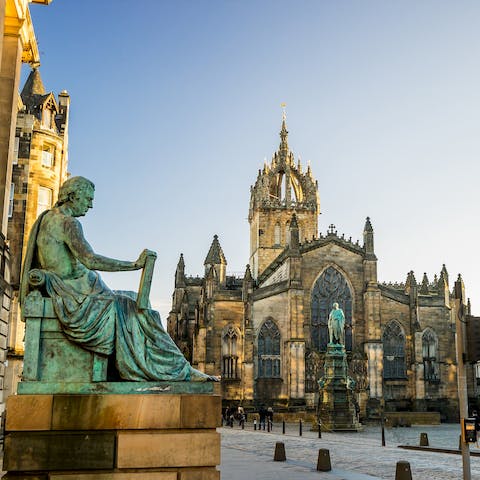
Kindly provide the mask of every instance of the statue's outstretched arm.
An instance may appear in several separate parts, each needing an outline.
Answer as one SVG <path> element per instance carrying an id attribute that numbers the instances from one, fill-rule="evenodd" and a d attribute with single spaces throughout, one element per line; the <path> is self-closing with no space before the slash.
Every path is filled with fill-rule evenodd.
<path id="1" fill-rule="evenodd" d="M 75 257 L 79 261 L 86 267 L 91 270 L 110 271 L 129 271 L 141 269 L 145 265 L 146 251 L 145 249 L 135 262 L 119 260 L 103 256 L 95 253 L 90 245 L 84 237 L 81 224 L 74 217 L 67 217 L 65 220 L 65 242 L 68 246 Z"/>

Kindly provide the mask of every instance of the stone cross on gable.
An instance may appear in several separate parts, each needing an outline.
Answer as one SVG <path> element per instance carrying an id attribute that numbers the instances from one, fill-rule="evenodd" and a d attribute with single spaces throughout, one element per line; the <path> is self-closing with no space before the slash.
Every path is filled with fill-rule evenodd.
<path id="1" fill-rule="evenodd" d="M 334 224 L 330 224 L 329 227 L 328 233 L 331 234 L 336 234 L 335 226 Z"/>

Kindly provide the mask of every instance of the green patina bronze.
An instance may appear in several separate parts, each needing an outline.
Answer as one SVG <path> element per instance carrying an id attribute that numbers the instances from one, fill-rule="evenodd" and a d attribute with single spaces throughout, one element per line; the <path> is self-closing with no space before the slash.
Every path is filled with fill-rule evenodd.
<path id="1" fill-rule="evenodd" d="M 32 228 L 27 249 L 22 276 L 20 298 L 23 316 L 26 322 L 24 381 L 29 384 L 19 388 L 21 393 L 55 393 L 65 389 L 68 383 L 71 393 L 90 390 L 84 384 L 109 380 L 143 382 L 171 382 L 219 380 L 192 368 L 163 327 L 158 313 L 147 306 L 155 253 L 145 249 L 136 261 L 121 261 L 96 254 L 84 237 L 81 225 L 77 218 L 84 215 L 93 206 L 94 184 L 83 177 L 72 177 L 60 187 L 58 203 L 51 209 L 41 214 Z M 128 271 L 144 269 L 138 301 L 136 292 L 112 291 L 105 285 L 97 271 Z M 117 390 L 132 390 L 132 386 L 123 388 L 117 386 Z M 45 392 L 49 388 L 55 391 Z"/>
<path id="2" fill-rule="evenodd" d="M 333 303 L 333 307 L 329 315 L 328 323 L 329 337 L 329 342 L 325 356 L 324 369 L 324 375 L 318 380 L 319 390 L 318 413 L 318 422 L 325 428 L 337 431 L 356 431 L 361 428 L 357 413 L 357 403 L 355 391 L 355 382 L 348 374 L 347 354 L 345 348 L 345 317 L 343 311 L 337 303 Z"/>

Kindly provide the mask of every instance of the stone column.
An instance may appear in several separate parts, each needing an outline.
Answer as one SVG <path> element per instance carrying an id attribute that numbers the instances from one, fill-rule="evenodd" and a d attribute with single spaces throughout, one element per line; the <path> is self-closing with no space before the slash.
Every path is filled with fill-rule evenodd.
<path id="1" fill-rule="evenodd" d="M 0 211 L 2 214 L 2 221 L 1 232 L 6 235 L 8 224 L 8 214 L 12 169 L 12 160 L 16 121 L 18 105 L 18 95 L 22 54 L 23 49 L 19 31 L 21 24 L 19 20 L 18 25 L 14 25 L 10 22 L 7 24 L 3 33 L 3 39 L 1 52 L 2 56 L 0 66 L 0 122 Z"/>
<path id="2" fill-rule="evenodd" d="M 290 373 L 290 397 L 293 399 L 303 399 L 305 396 L 305 341 L 292 341 L 288 342 L 289 350 L 289 357 L 290 363 L 289 367 Z"/>
<path id="3" fill-rule="evenodd" d="M 381 399 L 383 396 L 383 345 L 379 342 L 366 342 L 365 347 L 365 351 L 368 361 L 368 378 L 370 390 L 370 398 L 377 399 Z"/>

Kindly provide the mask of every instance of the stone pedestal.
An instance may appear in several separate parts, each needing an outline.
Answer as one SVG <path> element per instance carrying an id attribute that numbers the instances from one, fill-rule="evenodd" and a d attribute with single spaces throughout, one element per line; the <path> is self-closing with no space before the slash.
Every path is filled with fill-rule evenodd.
<path id="1" fill-rule="evenodd" d="M 215 431 L 221 417 L 221 398 L 217 395 L 197 393 L 168 393 L 168 385 L 166 381 L 159 393 L 121 394 L 27 394 L 8 397 L 7 406 L 3 469 L 8 472 L 2 479 L 72 480 L 220 480 L 220 473 L 215 467 L 220 464 L 220 434 Z M 213 384 L 208 383 L 194 389 L 213 392 Z M 188 392 L 193 383 L 175 382 L 176 391 L 183 385 Z"/>
<path id="2" fill-rule="evenodd" d="M 319 382 L 320 389 L 318 415 L 323 428 L 336 431 L 358 431 L 360 428 L 356 413 L 354 393 L 352 389 L 353 385 L 353 381 L 348 376 L 348 368 L 345 347 L 339 344 L 328 344 L 325 358 L 324 375 Z"/>

